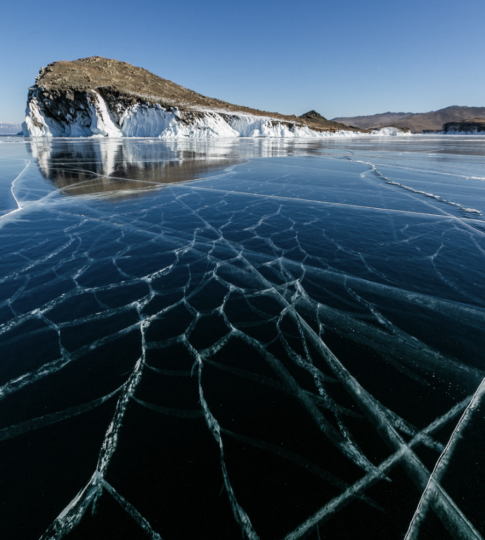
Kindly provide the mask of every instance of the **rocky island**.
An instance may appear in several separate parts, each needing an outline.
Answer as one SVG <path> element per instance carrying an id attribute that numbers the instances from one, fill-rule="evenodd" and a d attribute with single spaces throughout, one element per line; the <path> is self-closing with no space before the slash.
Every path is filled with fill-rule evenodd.
<path id="1" fill-rule="evenodd" d="M 74 61 L 63 61 L 55 62 L 41 69 L 34 85 L 29 89 L 25 120 L 21 127 L 25 136 L 83 137 L 96 135 L 107 137 L 180 137 L 201 138 L 224 137 L 322 137 L 342 134 L 351 135 L 360 133 L 357 128 L 328 120 L 314 111 L 299 117 L 266 112 L 237 105 L 204 96 L 128 63 L 96 56 Z"/>
<path id="2" fill-rule="evenodd" d="M 459 122 L 448 122 L 443 125 L 443 133 L 451 134 L 456 133 L 485 133 L 485 118 L 474 118 Z"/>

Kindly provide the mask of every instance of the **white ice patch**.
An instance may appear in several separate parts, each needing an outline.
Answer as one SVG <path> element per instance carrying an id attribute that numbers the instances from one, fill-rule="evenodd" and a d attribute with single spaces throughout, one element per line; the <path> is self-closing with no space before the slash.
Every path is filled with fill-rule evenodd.
<path id="1" fill-rule="evenodd" d="M 307 126 L 301 125 L 290 125 L 281 122 L 277 119 L 269 117 L 249 115 L 249 114 L 240 113 L 233 115 L 229 122 L 232 128 L 237 132 L 239 137 L 295 138 L 316 138 L 339 137 L 350 137 L 361 136 L 361 133 L 348 131 L 326 132 L 319 132 L 312 130 Z"/>
<path id="2" fill-rule="evenodd" d="M 232 128 L 237 132 L 239 137 L 270 137 L 283 138 L 288 137 L 292 138 L 296 136 L 289 127 L 285 125 L 265 117 L 246 115 L 234 116 L 229 122 Z"/>
<path id="3" fill-rule="evenodd" d="M 397 128 L 393 127 L 383 127 L 385 128 L 377 129 L 372 131 L 372 135 L 383 136 L 407 136 L 412 134 L 409 132 L 405 132 Z"/>
<path id="4" fill-rule="evenodd" d="M 93 134 L 101 135 L 107 137 L 121 137 L 122 133 L 112 116 L 103 98 L 96 92 L 92 90 L 91 95 L 92 99 L 90 103 L 90 108 L 91 124 L 90 129 Z"/>
<path id="5" fill-rule="evenodd" d="M 77 121 L 70 122 L 63 120 L 58 120 L 44 115 L 40 108 L 36 98 L 34 98 L 27 103 L 25 122 L 22 123 L 22 129 L 24 136 L 45 137 L 84 137 L 91 136 L 94 134 L 89 127 Z"/>
<path id="6" fill-rule="evenodd" d="M 187 124 L 181 121 L 180 114 L 177 109 L 167 111 L 157 104 L 150 106 L 137 104 L 126 109 L 120 119 L 121 133 L 127 137 L 148 137 L 171 138 L 216 138 L 228 137 L 232 138 L 240 136 L 223 119 L 219 114 L 207 112 L 202 118 L 197 118 L 194 122 Z"/>
<path id="7" fill-rule="evenodd" d="M 89 91 L 89 118 L 82 117 L 55 119 L 44 114 L 36 99 L 32 98 L 27 104 L 26 117 L 22 127 L 25 136 L 55 137 L 90 137 L 94 136 L 115 137 L 154 137 L 166 139 L 178 139 L 183 138 L 200 139 L 250 137 L 277 138 L 325 138 L 362 136 L 362 133 L 350 131 L 314 131 L 307 126 L 287 123 L 275 118 L 240 113 L 230 114 L 209 110 L 194 111 L 194 117 L 186 121 L 176 107 L 168 110 L 157 104 L 137 104 L 127 107 L 117 122 L 100 94 L 95 91 Z M 405 135 L 402 131 L 395 128 L 385 128 L 371 133 L 378 136 Z"/>
<path id="8" fill-rule="evenodd" d="M 29 101 L 26 108 L 26 115 L 25 120 L 22 124 L 22 129 L 24 136 L 49 136 L 49 131 L 47 128 L 44 118 L 41 114 L 38 107 L 37 102 L 34 98 L 33 100 Z"/>

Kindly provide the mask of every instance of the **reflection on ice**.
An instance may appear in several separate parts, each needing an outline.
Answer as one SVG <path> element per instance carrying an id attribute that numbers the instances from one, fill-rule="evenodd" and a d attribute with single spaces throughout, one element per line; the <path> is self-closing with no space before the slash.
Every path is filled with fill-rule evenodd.
<path id="1" fill-rule="evenodd" d="M 255 157 L 276 157 L 301 152 L 316 152 L 319 146 L 315 144 L 303 144 L 299 141 L 276 139 L 246 140 L 242 142 L 231 140 L 197 142 L 191 139 L 186 141 L 172 141 L 161 145 L 160 141 L 143 139 L 97 140 L 92 139 L 56 140 L 34 138 L 27 144 L 27 148 L 38 163 L 42 175 L 67 195 L 82 195 L 106 192 L 122 195 L 135 190 L 146 189 L 163 184 L 186 182 L 199 177 L 203 174 Z M 79 163 L 84 164 L 80 169 Z"/>
<path id="2" fill-rule="evenodd" d="M 462 163 L 461 146 L 410 137 L 405 142 L 353 144 L 241 139 L 228 141 L 60 140 L 27 141 L 22 151 L 7 142 L 0 149 L 1 191 L 6 194 L 0 216 L 0 443 L 5 531 L 12 537 L 54 539 L 65 538 L 312 538 L 482 538 L 485 532 L 479 506 L 485 478 L 481 465 L 482 400 L 485 309 L 483 270 L 485 231 L 482 215 L 472 215 L 447 201 L 482 209 L 484 184 L 476 180 L 485 161 L 483 148 Z"/>

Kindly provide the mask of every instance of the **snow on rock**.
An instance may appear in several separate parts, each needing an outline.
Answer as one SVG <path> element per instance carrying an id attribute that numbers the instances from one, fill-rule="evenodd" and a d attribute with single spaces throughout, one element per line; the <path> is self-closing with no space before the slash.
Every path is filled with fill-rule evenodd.
<path id="1" fill-rule="evenodd" d="M 331 136 L 359 136 L 362 134 L 348 131 L 330 132 L 319 132 L 312 130 L 307 126 L 294 124 L 283 122 L 273 118 L 261 116 L 255 116 L 241 113 L 233 115 L 227 120 L 231 127 L 237 132 L 239 137 L 260 137 L 283 138 L 319 138 Z"/>
<path id="2" fill-rule="evenodd" d="M 122 133 L 120 129 L 117 125 L 110 112 L 104 99 L 96 92 L 92 90 L 91 95 L 91 100 L 89 104 L 89 111 L 91 119 L 91 124 L 90 129 L 93 134 L 108 137 L 121 137 Z"/>
<path id="3" fill-rule="evenodd" d="M 405 132 L 397 128 L 393 127 L 383 127 L 385 128 L 377 129 L 372 131 L 372 135 L 383 136 L 401 136 L 408 135 L 412 134 L 409 131 Z"/>
<path id="4" fill-rule="evenodd" d="M 24 136 L 47 137 L 154 137 L 167 139 L 178 138 L 206 139 L 213 138 L 258 137 L 283 138 L 317 138 L 362 136 L 360 132 L 342 131 L 332 132 L 311 130 L 308 126 L 292 123 L 269 117 L 210 110 L 190 110 L 180 111 L 176 107 L 164 108 L 158 104 L 139 102 L 130 102 L 121 107 L 105 100 L 99 91 L 92 90 L 79 94 L 74 98 L 67 95 L 54 98 L 42 88 L 32 88 L 28 100 L 25 120 L 22 126 Z M 372 133 L 376 135 L 400 135 L 404 133 L 395 128 L 385 128 Z"/>
<path id="5" fill-rule="evenodd" d="M 25 120 L 22 124 L 22 130 L 25 136 L 52 136 L 53 132 L 59 137 L 59 129 L 51 120 L 44 117 L 40 110 L 37 100 L 33 99 L 28 102 L 26 112 L 26 116 Z"/>
<path id="6" fill-rule="evenodd" d="M 238 133 L 227 124 L 219 114 L 211 112 L 206 112 L 199 115 L 190 122 L 184 121 L 177 108 L 166 110 L 157 104 L 150 106 L 137 104 L 127 108 L 121 116 L 119 122 L 122 135 L 128 137 L 148 137 L 175 138 L 186 137 L 190 138 L 239 137 Z"/>
<path id="7" fill-rule="evenodd" d="M 95 132 L 91 130 L 92 120 L 91 114 L 91 120 L 87 122 L 84 118 L 73 117 L 69 118 L 59 115 L 59 119 L 44 114 L 42 107 L 37 96 L 35 95 L 28 100 L 25 120 L 22 124 L 22 129 L 24 136 L 57 137 L 85 137 L 92 136 Z"/>
<path id="8" fill-rule="evenodd" d="M 279 138 L 286 137 L 295 137 L 295 135 L 291 129 L 286 125 L 279 122 L 275 122 L 266 117 L 255 116 L 242 114 L 243 115 L 234 115 L 229 118 L 228 121 L 232 128 L 237 132 L 239 137 L 275 137 Z"/>

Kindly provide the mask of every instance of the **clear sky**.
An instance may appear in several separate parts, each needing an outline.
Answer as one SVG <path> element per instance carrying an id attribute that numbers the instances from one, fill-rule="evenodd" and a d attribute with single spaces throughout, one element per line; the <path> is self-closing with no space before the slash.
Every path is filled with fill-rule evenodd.
<path id="1" fill-rule="evenodd" d="M 387 112 L 424 112 L 452 105 L 485 106 L 485 0 L 174 0 L 169 2 L 162 0 L 86 0 L 79 2 L 68 0 L 6 1 L 1 8 L 0 99 L 0 121 L 19 122 L 23 120 L 27 91 L 41 67 L 57 60 L 68 60 L 97 55 L 129 62 L 205 95 L 264 110 L 299 115 L 313 108 L 328 118 Z"/>

